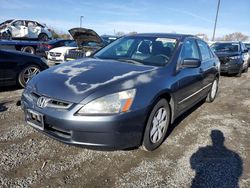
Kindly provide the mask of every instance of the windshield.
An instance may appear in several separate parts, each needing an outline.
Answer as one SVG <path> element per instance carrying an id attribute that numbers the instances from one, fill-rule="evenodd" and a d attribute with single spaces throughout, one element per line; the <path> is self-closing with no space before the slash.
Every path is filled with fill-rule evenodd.
<path id="1" fill-rule="evenodd" d="M 164 66 L 169 61 L 172 56 L 177 42 L 176 39 L 169 38 L 155 37 L 130 36 L 118 39 L 109 45 L 105 47 L 95 54 L 94 58 L 95 57 L 103 59 L 114 59 L 131 63 L 135 62 L 140 63 L 147 65 L 160 66 Z"/>
<path id="2" fill-rule="evenodd" d="M 239 43 L 213 43 L 215 44 L 211 45 L 211 49 L 215 52 L 238 52 L 239 50 Z"/>

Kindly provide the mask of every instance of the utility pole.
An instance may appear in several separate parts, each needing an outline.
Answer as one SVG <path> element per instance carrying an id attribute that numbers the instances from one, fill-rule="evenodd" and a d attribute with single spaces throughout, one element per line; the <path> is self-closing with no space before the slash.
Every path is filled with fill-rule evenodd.
<path id="1" fill-rule="evenodd" d="M 82 20 L 84 17 L 85 16 L 80 16 L 80 29 L 82 26 Z"/>
<path id="2" fill-rule="evenodd" d="M 218 16 L 220 5 L 220 0 L 218 0 L 217 9 L 215 21 L 213 33 L 212 42 L 213 40 L 214 42 L 216 29 Z"/>

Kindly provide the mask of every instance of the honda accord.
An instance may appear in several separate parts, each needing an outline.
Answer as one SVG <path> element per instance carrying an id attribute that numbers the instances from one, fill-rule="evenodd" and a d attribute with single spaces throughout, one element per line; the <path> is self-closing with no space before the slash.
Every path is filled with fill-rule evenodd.
<path id="1" fill-rule="evenodd" d="M 164 140 L 168 127 L 178 116 L 203 99 L 212 102 L 217 95 L 220 67 L 220 63 L 218 59 L 205 42 L 198 38 L 190 35 L 172 34 L 155 34 L 138 34 L 124 37 L 117 40 L 97 52 L 91 57 L 69 62 L 50 68 L 31 79 L 23 93 L 21 101 L 27 123 L 33 127 L 49 136 L 65 143 L 94 148 L 115 149 L 122 149 L 141 146 L 148 151 L 156 149 Z"/>

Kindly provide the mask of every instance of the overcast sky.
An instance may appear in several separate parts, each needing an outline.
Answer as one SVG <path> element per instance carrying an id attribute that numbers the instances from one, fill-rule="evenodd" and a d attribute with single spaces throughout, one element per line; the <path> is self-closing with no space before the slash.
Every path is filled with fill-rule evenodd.
<path id="1" fill-rule="evenodd" d="M 85 0 L 0 0 L 0 20 L 1 22 L 7 19 L 26 19 L 37 20 L 61 31 L 67 32 L 68 29 L 79 26 L 80 16 L 84 16 L 82 26 L 96 30 L 100 34 L 112 34 L 116 31 L 130 32 L 134 31 L 141 32 L 171 32 L 195 34 L 200 33 L 204 33 L 211 37 L 212 35 L 217 4 L 218 0 L 142 0 Z M 221 0 L 216 37 L 226 34 L 238 31 L 250 36 L 250 0 Z"/>

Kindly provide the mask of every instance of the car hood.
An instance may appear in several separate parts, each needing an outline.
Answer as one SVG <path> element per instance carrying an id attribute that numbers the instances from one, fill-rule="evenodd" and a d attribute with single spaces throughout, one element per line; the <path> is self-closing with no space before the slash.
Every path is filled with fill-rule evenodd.
<path id="1" fill-rule="evenodd" d="M 66 50 L 75 49 L 78 47 L 72 47 L 62 46 L 64 47 L 59 47 L 51 49 L 49 52 L 56 52 L 61 53 L 65 53 L 68 51 Z"/>
<path id="2" fill-rule="evenodd" d="M 218 57 L 219 58 L 227 57 L 240 55 L 240 52 L 215 52 L 215 53 Z"/>
<path id="3" fill-rule="evenodd" d="M 77 43 L 78 47 L 81 47 L 81 44 L 84 42 L 93 42 L 100 43 L 101 45 L 102 41 L 102 40 L 100 36 L 94 31 L 90 29 L 84 28 L 73 28 L 69 30 L 69 32 L 70 34 Z"/>
<path id="4" fill-rule="evenodd" d="M 155 71 L 157 68 L 152 66 L 148 66 L 131 64 L 113 60 L 103 60 L 97 59 L 90 58 L 74 61 L 68 62 L 61 65 L 56 66 L 46 70 L 40 73 L 36 76 L 29 82 L 28 87 L 39 94 L 49 97 L 57 99 L 75 103 L 79 103 L 85 98 L 94 92 L 100 89 L 114 88 L 118 90 L 116 91 L 123 90 L 133 88 L 140 84 L 149 82 L 152 80 L 152 76 L 156 75 Z"/>

